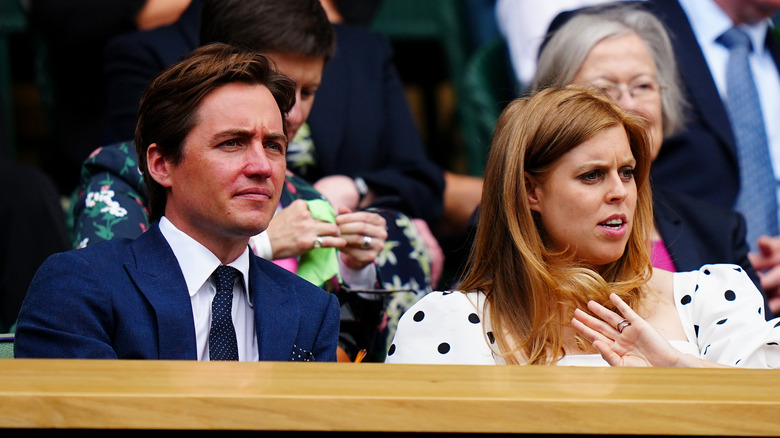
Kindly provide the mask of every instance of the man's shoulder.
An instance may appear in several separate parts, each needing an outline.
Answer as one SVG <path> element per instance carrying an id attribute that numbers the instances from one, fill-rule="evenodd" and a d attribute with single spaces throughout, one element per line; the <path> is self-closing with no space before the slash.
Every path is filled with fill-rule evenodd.
<path id="1" fill-rule="evenodd" d="M 105 241 L 102 241 L 86 247 L 66 251 L 62 254 L 71 257 L 75 257 L 97 262 L 110 264 L 128 258 L 132 253 L 131 247 L 134 239 L 126 238 L 116 238 Z"/>

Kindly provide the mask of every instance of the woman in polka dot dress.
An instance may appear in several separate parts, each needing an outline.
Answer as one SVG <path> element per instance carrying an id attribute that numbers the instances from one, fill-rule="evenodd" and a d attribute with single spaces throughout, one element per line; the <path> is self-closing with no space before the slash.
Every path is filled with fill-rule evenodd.
<path id="1" fill-rule="evenodd" d="M 779 320 L 765 321 L 763 297 L 739 265 L 722 264 L 706 265 L 696 271 L 675 273 L 651 268 L 647 242 L 652 217 L 651 194 L 649 185 L 650 145 L 643 117 L 622 110 L 605 95 L 577 86 L 550 89 L 511 102 L 498 120 L 485 173 L 480 220 L 468 268 L 458 291 L 429 293 L 401 317 L 386 363 L 614 365 L 633 366 L 733 366 L 759 368 L 780 366 L 780 329 L 775 327 Z"/>

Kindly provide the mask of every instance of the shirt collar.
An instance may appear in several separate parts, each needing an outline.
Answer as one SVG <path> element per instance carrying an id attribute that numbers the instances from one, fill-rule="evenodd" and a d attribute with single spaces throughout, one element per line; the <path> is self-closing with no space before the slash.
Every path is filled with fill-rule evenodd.
<path id="1" fill-rule="evenodd" d="M 706 43 L 720 45 L 716 41 L 721 35 L 734 25 L 731 19 L 714 1 L 690 0 L 679 0 L 679 4 L 683 7 L 689 22 L 701 44 Z M 746 32 L 750 39 L 755 54 L 759 56 L 763 55 L 767 35 L 770 25 L 770 18 L 752 25 L 740 24 L 739 28 Z"/>
<path id="2" fill-rule="evenodd" d="M 188 235 L 177 228 L 164 215 L 160 220 L 159 227 L 162 234 L 172 249 L 184 276 L 188 291 L 191 297 L 207 282 L 214 271 L 221 263 L 217 257 L 204 246 Z M 249 279 L 249 247 L 247 246 L 243 253 L 235 260 L 227 265 L 235 268 L 241 272 L 244 285 L 243 290 L 250 299 L 248 283 Z"/>

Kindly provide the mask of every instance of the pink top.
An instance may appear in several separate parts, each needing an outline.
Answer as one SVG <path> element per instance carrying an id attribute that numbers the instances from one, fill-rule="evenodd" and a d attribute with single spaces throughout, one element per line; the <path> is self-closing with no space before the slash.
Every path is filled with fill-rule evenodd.
<path id="1" fill-rule="evenodd" d="M 286 269 L 291 272 L 297 273 L 298 265 L 296 257 L 289 258 L 273 260 L 273 264 L 274 263 Z"/>
<path id="2" fill-rule="evenodd" d="M 652 266 L 656 268 L 663 269 L 672 272 L 677 272 L 670 255 L 661 239 L 651 241 L 651 252 L 650 257 Z"/>

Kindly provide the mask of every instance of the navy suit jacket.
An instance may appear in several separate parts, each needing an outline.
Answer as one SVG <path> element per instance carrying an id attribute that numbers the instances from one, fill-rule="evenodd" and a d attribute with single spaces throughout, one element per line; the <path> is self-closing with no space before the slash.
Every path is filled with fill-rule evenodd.
<path id="1" fill-rule="evenodd" d="M 137 359 L 197 359 L 195 329 L 190 299 L 183 275 L 172 250 L 156 224 L 137 239 L 117 239 L 53 255 L 44 262 L 34 278 L 21 309 L 15 339 L 15 357 L 50 358 Z M 335 361 L 339 327 L 338 298 L 305 280 L 263 259 L 250 255 L 249 286 L 254 312 L 260 361 L 284 361 L 298 359 L 299 355 L 308 360 Z"/>
<path id="2" fill-rule="evenodd" d="M 316 167 L 297 174 L 312 184 L 327 175 L 361 176 L 378 195 L 378 206 L 399 210 L 413 217 L 425 219 L 432 227 L 437 224 L 443 213 L 444 176 L 442 170 L 429 158 L 407 101 L 403 85 L 394 64 L 391 46 L 383 35 L 359 26 L 335 25 L 337 48 L 335 56 L 326 64 L 321 82 L 308 121 L 317 158 Z M 143 32 L 135 32 L 119 36 L 108 43 L 105 54 L 110 141 L 117 142 L 133 138 L 139 101 L 144 90 L 154 76 L 199 45 L 200 1 L 195 0 L 175 24 Z"/>
<path id="3" fill-rule="evenodd" d="M 703 264 L 720 263 L 731 263 L 740 265 L 761 291 L 760 281 L 748 257 L 749 249 L 745 239 L 746 233 L 746 224 L 742 215 L 735 211 L 723 208 L 662 187 L 653 187 L 653 206 L 655 223 L 660 234 L 677 270 L 682 271 L 698 270 Z"/>

